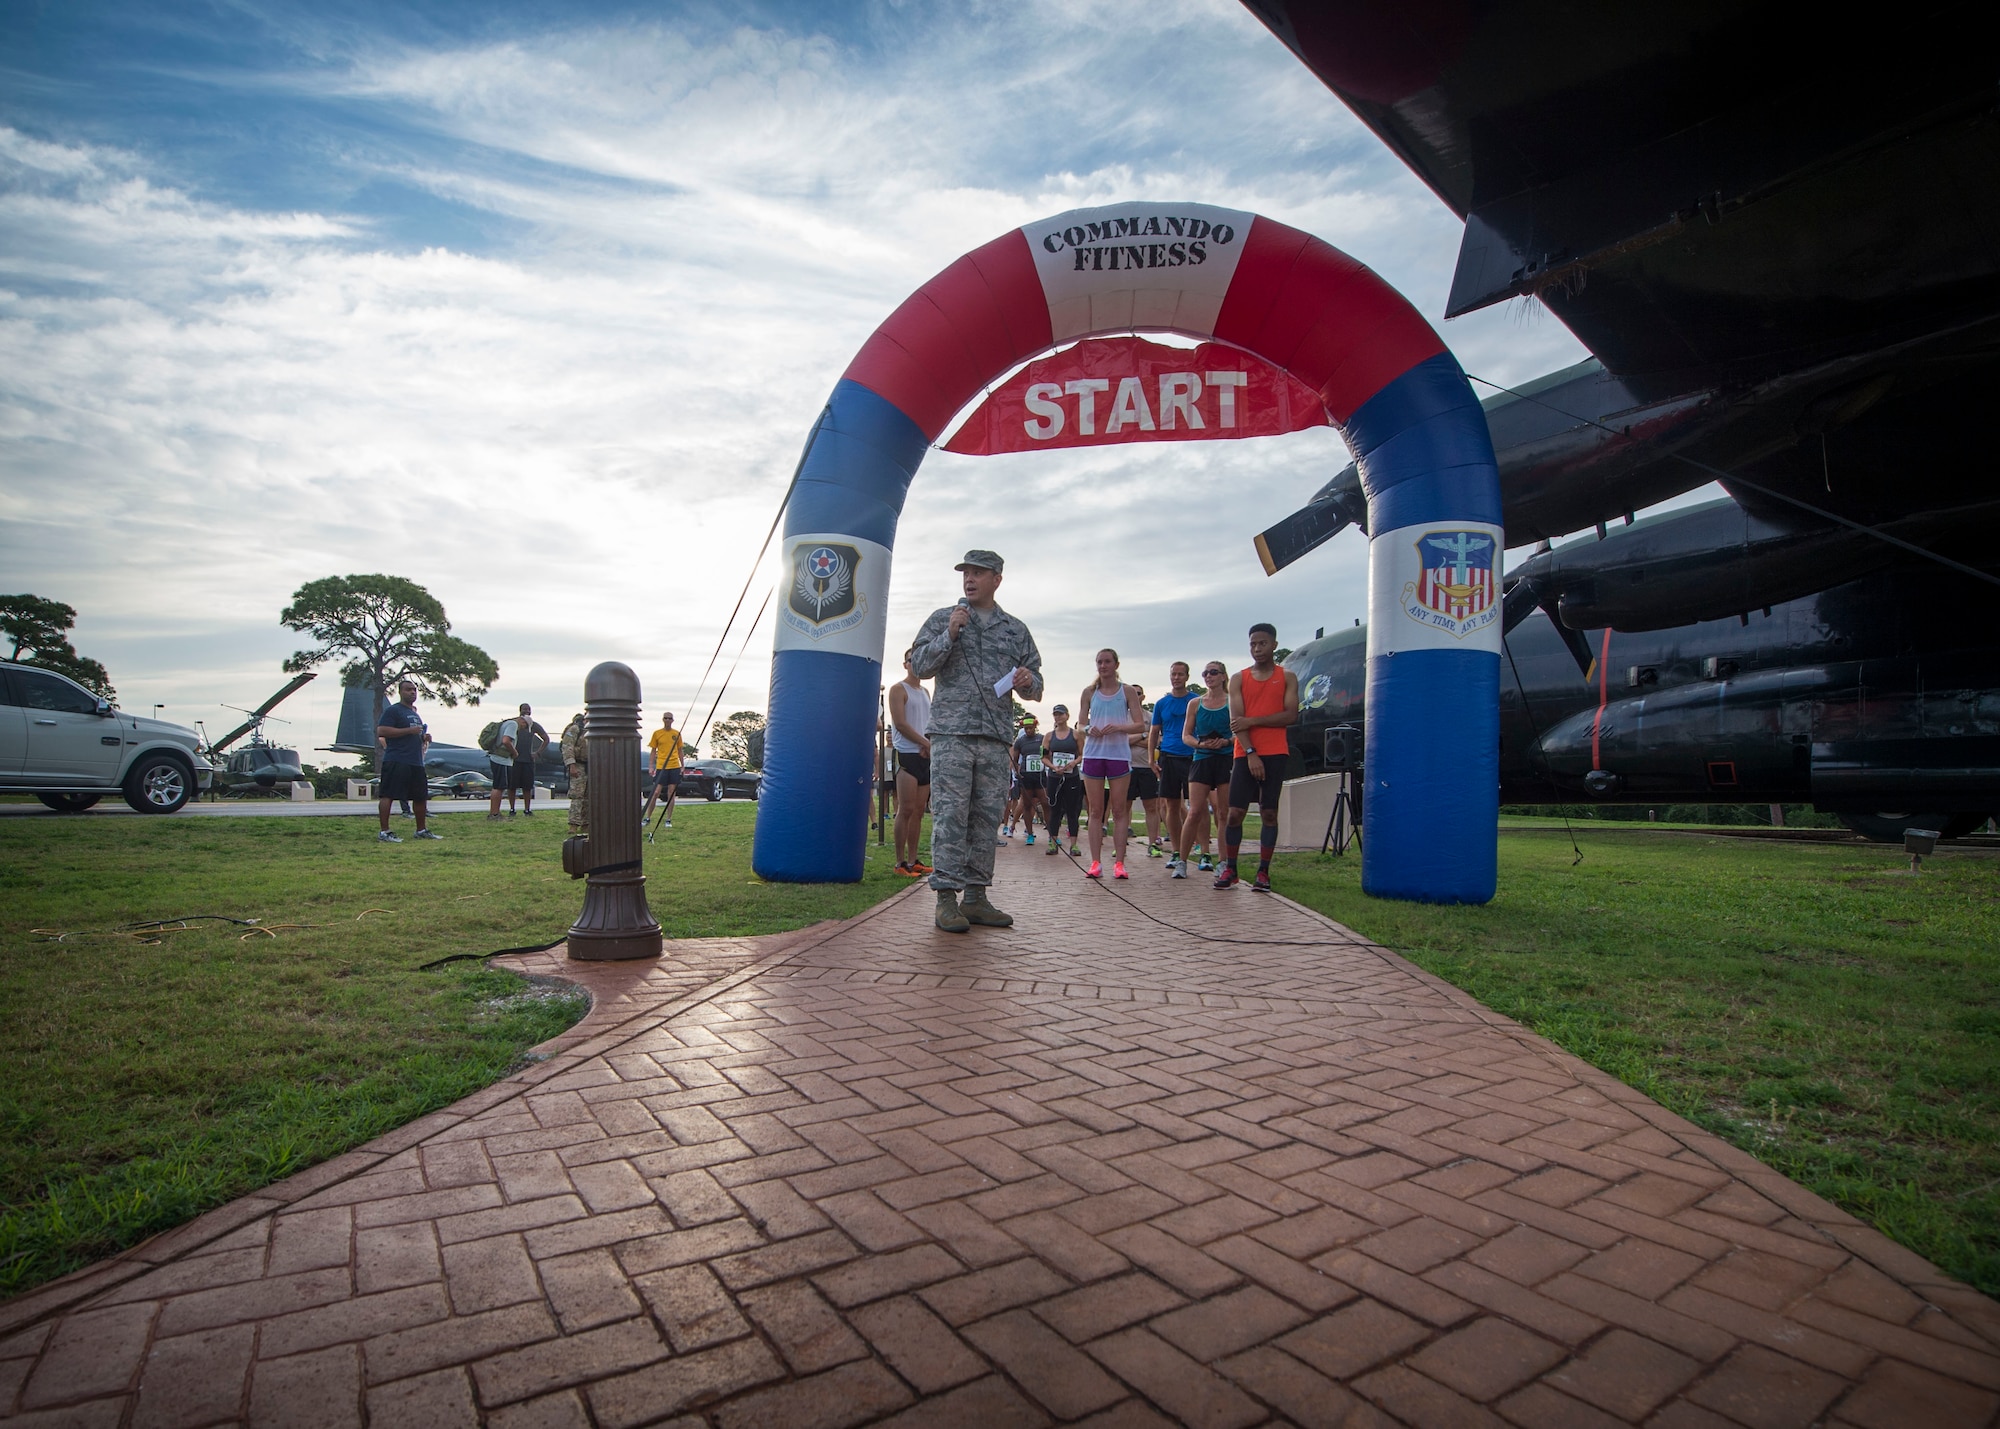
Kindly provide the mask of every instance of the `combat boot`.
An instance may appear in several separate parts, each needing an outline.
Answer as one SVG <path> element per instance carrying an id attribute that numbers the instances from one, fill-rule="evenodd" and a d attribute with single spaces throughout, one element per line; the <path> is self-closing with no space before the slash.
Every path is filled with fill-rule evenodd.
<path id="1" fill-rule="evenodd" d="M 955 933 L 964 933 L 969 931 L 971 924 L 965 912 L 961 910 L 958 892 L 948 889 L 938 889 L 937 894 L 935 924 L 939 930 Z"/>
<path id="2" fill-rule="evenodd" d="M 961 905 L 962 916 L 973 924 L 990 927 L 1010 927 L 1014 921 L 1012 916 L 998 909 L 987 899 L 987 890 L 983 887 L 970 887 L 965 890 Z"/>

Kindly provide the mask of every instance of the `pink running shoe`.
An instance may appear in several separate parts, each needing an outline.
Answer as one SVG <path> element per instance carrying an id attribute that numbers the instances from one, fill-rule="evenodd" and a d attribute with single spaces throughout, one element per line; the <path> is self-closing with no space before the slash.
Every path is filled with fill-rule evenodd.
<path id="1" fill-rule="evenodd" d="M 1101 879 L 1102 873 L 1100 861 L 1093 861 L 1086 871 L 1086 877 L 1096 879 Z"/>
<path id="2" fill-rule="evenodd" d="M 1127 879 L 1128 875 L 1123 861 L 1114 861 L 1114 866 L 1113 875 L 1114 879 Z"/>

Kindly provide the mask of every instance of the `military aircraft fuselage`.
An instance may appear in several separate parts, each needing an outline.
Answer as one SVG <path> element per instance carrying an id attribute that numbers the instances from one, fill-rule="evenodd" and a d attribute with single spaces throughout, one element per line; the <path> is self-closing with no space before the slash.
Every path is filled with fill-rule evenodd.
<path id="1" fill-rule="evenodd" d="M 1601 629 L 1570 633 L 1587 648 L 1592 666 L 1581 670 L 1571 644 L 1546 613 L 1535 610 L 1507 637 L 1501 672 L 1501 795 L 1503 803 L 1807 803 L 1838 814 L 1933 810 L 1986 815 L 2000 810 L 2000 640 L 1975 613 L 1986 605 L 1984 585 L 1923 569 L 1892 569 L 1745 615 L 1638 633 Z M 1324 730 L 1341 723 L 1364 725 L 1366 630 L 1358 626 L 1298 647 L 1285 662 L 1300 678 L 1302 716 L 1292 738 L 1304 773 L 1323 768 Z"/>

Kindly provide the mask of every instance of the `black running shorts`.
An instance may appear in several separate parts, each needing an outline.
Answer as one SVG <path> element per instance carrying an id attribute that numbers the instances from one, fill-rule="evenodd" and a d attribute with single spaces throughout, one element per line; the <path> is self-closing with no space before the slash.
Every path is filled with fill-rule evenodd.
<path id="1" fill-rule="evenodd" d="M 535 774 L 533 763 L 518 759 L 511 766 L 511 780 L 506 789 L 523 791 L 532 794 Z"/>
<path id="2" fill-rule="evenodd" d="M 680 767 L 657 770 L 654 779 L 656 789 L 663 792 L 671 787 L 678 787 L 683 781 L 685 771 Z"/>
<path id="3" fill-rule="evenodd" d="M 1162 752 L 1159 758 L 1160 766 L 1160 796 L 1170 800 L 1182 800 L 1186 798 L 1193 757 Z"/>
<path id="4" fill-rule="evenodd" d="M 1260 781 L 1251 775 L 1248 755 L 1236 758 L 1229 780 L 1230 791 L 1229 804 L 1232 809 L 1247 809 L 1252 802 L 1257 803 L 1262 818 L 1273 819 L 1277 816 L 1282 784 L 1287 772 L 1288 755 L 1263 755 L 1264 778 Z"/>
<path id="5" fill-rule="evenodd" d="M 410 763 L 385 761 L 381 766 L 377 792 L 380 799 L 425 802 L 428 796 L 428 780 L 424 768 Z"/>
<path id="6" fill-rule="evenodd" d="M 920 787 L 928 787 L 931 782 L 931 760 L 929 755 L 898 750 L 896 756 L 899 771 L 910 775 Z"/>
<path id="7" fill-rule="evenodd" d="M 1232 767 L 1232 752 L 1227 749 L 1207 751 L 1194 757 L 1189 773 L 1189 784 L 1201 784 L 1211 789 L 1225 787 L 1231 783 Z"/>
<path id="8" fill-rule="evenodd" d="M 1132 767 L 1128 789 L 1129 797 L 1136 802 L 1149 801 L 1161 797 L 1158 777 L 1149 764 L 1139 764 Z"/>

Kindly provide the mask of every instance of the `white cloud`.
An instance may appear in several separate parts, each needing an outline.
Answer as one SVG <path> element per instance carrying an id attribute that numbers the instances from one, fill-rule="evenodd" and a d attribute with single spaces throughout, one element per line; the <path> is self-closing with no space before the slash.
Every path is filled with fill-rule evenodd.
<path id="1" fill-rule="evenodd" d="M 999 6 L 961 18 L 888 19 L 859 39 L 685 23 L 573 28 L 444 52 L 357 51 L 347 67 L 290 82 L 421 137 L 387 157 L 344 151 L 340 163 L 494 219 L 505 236 L 474 252 L 398 245 L 375 219 L 347 213 L 264 213 L 211 201 L 134 151 L 0 133 L 0 456 L 0 585 L 66 599 L 84 612 L 78 646 L 106 659 L 129 705 L 165 700 L 183 717 L 268 694 L 295 639 L 275 624 L 292 588 L 324 573 L 389 570 L 424 582 L 504 670 L 495 698 L 567 711 L 596 660 L 620 657 L 640 670 L 653 708 L 687 701 L 825 393 L 867 333 L 910 290 L 961 252 L 1037 215 L 1120 197 L 1191 197 L 1267 213 L 1347 247 L 1437 316 L 1456 249 L 1457 223 L 1239 6 Z M 954 595 L 950 565 L 968 544 L 1008 554 L 1007 603 L 1042 632 L 1054 688 L 1081 687 L 1098 644 L 1115 643 L 1150 687 L 1169 657 L 1237 656 L 1247 615 L 1272 613 L 1290 642 L 1361 613 L 1366 556 L 1350 538 L 1266 582 L 1248 543 L 1345 461 L 1330 432 L 1274 440 L 979 460 L 933 454 L 913 490 L 900 535 L 890 640 Z M 1532 376 L 1579 355 L 1561 325 L 1498 312 L 1444 330 L 1471 368 L 1504 381 Z M 339 701 L 328 677 L 288 706 L 300 744 L 325 742 Z M 724 708 L 762 705 L 769 630 L 755 639 Z M 483 713 L 440 717 L 443 738 L 470 739 Z"/>

